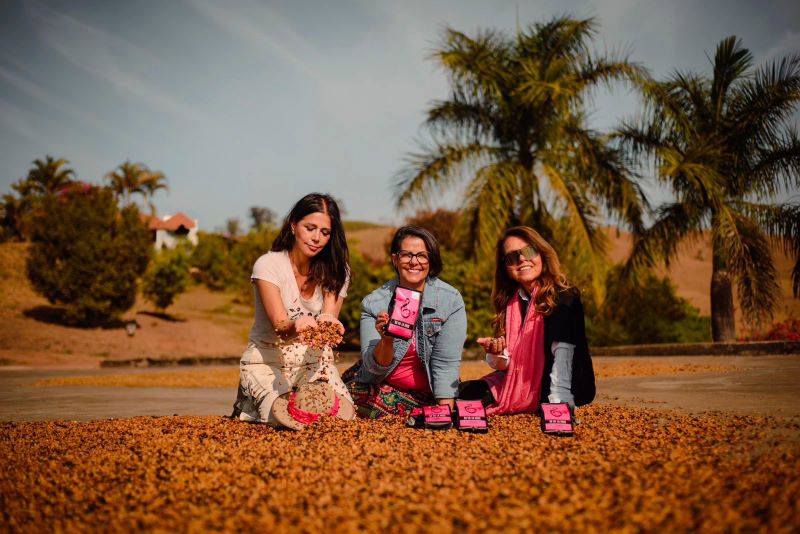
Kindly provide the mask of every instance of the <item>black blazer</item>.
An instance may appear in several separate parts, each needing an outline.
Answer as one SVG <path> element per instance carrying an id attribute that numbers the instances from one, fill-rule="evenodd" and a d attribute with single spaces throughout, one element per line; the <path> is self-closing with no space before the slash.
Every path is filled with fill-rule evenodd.
<path id="1" fill-rule="evenodd" d="M 544 343 L 545 365 L 542 379 L 541 402 L 548 402 L 547 398 L 550 391 L 550 375 L 554 361 L 554 357 L 551 350 L 552 342 L 557 341 L 564 342 L 575 345 L 573 360 L 571 387 L 576 406 L 580 406 L 591 403 L 595 396 L 596 389 L 594 372 L 585 332 L 584 312 L 578 291 L 574 289 L 569 289 L 558 292 L 556 308 L 552 313 L 544 318 Z"/>

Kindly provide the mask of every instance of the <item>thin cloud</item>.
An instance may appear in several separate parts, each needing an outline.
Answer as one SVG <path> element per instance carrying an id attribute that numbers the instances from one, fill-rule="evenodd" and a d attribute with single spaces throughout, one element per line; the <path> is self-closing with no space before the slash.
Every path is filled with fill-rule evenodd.
<path id="1" fill-rule="evenodd" d="M 781 37 L 777 44 L 762 54 L 762 59 L 759 63 L 766 61 L 778 60 L 783 57 L 795 54 L 800 54 L 800 32 L 790 31 L 786 31 Z"/>
<path id="2" fill-rule="evenodd" d="M 33 98 L 50 108 L 68 115 L 72 118 L 105 133 L 128 139 L 133 139 L 106 121 L 100 119 L 91 112 L 84 110 L 78 112 L 73 104 L 47 91 L 32 81 L 0 65 L 0 78 L 8 83 L 24 94 Z"/>
<path id="3" fill-rule="evenodd" d="M 41 140 L 41 134 L 31 127 L 32 121 L 32 117 L 30 113 L 11 104 L 0 100 L 0 120 L 8 126 L 14 132 L 30 141 L 38 144 Z"/>
<path id="4" fill-rule="evenodd" d="M 316 79 L 317 75 L 314 70 L 293 51 L 301 45 L 302 39 L 289 29 L 288 21 L 282 19 L 273 11 L 263 6 L 251 6 L 246 10 L 231 10 L 227 5 L 214 2 L 208 2 L 201 0 L 186 0 L 186 3 L 208 19 L 231 34 L 251 45 L 270 53 L 279 59 L 291 65 L 306 76 Z M 255 23 L 253 19 L 257 19 L 264 25 Z M 269 32 L 262 31 L 264 27 L 269 27 Z M 259 7 L 262 13 L 254 13 Z M 290 42 L 290 46 L 283 44 Z M 279 23 L 275 24 L 276 19 Z"/>
<path id="5" fill-rule="evenodd" d="M 158 60 L 150 53 L 98 28 L 88 25 L 69 16 L 34 2 L 26 4 L 29 14 L 34 19 L 37 35 L 46 43 L 70 63 L 95 76 L 111 83 L 118 91 L 136 96 L 142 101 L 159 111 L 178 115 L 199 122 L 204 118 L 190 107 L 180 100 L 147 82 L 147 76 L 143 74 L 159 64 Z M 124 68 L 120 65 L 139 65 L 138 72 Z"/>

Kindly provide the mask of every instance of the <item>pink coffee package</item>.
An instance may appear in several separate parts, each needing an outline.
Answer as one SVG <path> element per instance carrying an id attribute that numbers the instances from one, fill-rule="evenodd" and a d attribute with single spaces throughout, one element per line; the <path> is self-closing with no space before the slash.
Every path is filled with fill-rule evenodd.
<path id="1" fill-rule="evenodd" d="M 417 291 L 397 286 L 390 302 L 389 311 L 390 318 L 386 328 L 387 335 L 403 339 L 409 339 L 413 336 L 413 331 L 419 311 L 421 298 L 421 293 Z"/>
<path id="2" fill-rule="evenodd" d="M 446 430 L 452 428 L 452 417 L 450 407 L 446 405 L 437 405 L 433 406 L 426 406 L 423 408 L 424 428 L 435 430 Z"/>
<path id="3" fill-rule="evenodd" d="M 541 403 L 542 417 L 541 426 L 544 433 L 559 436 L 572 436 L 574 431 L 572 410 L 567 403 Z"/>
<path id="4" fill-rule="evenodd" d="M 488 421 L 484 406 L 479 400 L 459 400 L 455 400 L 456 420 L 456 425 L 459 430 L 470 432 L 483 433 L 488 432 Z"/>

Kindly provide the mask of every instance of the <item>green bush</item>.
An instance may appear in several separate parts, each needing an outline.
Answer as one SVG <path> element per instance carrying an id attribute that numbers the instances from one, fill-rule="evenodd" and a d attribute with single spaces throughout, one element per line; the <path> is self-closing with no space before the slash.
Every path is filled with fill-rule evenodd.
<path id="1" fill-rule="evenodd" d="M 189 261 L 190 265 L 198 269 L 200 280 L 211 290 L 235 290 L 241 293 L 250 293 L 250 276 L 253 265 L 259 257 L 269 251 L 277 231 L 268 228 L 260 230 L 254 229 L 244 236 L 237 239 L 233 239 L 219 234 L 198 232 L 198 244 L 192 251 Z"/>
<path id="2" fill-rule="evenodd" d="M 236 277 L 236 268 L 229 253 L 230 241 L 221 235 L 203 232 L 198 232 L 198 244 L 193 248 L 189 260 L 190 266 L 198 269 L 201 280 L 210 290 L 222 290 L 231 285 Z"/>
<path id="3" fill-rule="evenodd" d="M 144 276 L 142 292 L 145 298 L 162 311 L 173 304 L 175 297 L 186 290 L 190 280 L 189 275 L 189 263 L 187 254 L 181 247 L 174 250 L 166 250 L 159 252 Z"/>
<path id="4" fill-rule="evenodd" d="M 358 346 L 360 334 L 360 305 L 363 298 L 384 283 L 394 277 L 394 272 L 388 263 L 378 266 L 369 264 L 357 250 L 350 248 L 350 257 L 351 281 L 348 292 L 339 316 L 346 330 L 345 339 L 348 346 Z"/>
<path id="5" fill-rule="evenodd" d="M 590 344 L 597 346 L 657 343 L 680 343 L 711 341 L 710 318 L 700 316 L 699 311 L 686 300 L 678 296 L 674 284 L 667 278 L 660 278 L 651 273 L 644 276 L 640 284 L 636 284 L 622 276 L 622 267 L 616 266 L 610 270 L 606 280 L 606 298 L 601 309 L 584 293 L 587 319 L 587 334 Z"/>
<path id="6" fill-rule="evenodd" d="M 34 288 L 51 302 L 66 306 L 66 321 L 78 323 L 100 323 L 114 319 L 134 305 L 137 291 L 137 280 L 146 269 L 152 249 L 151 235 L 140 218 L 139 210 L 134 206 L 119 209 L 111 191 L 103 188 L 89 187 L 84 184 L 70 191 L 44 197 L 41 208 L 34 215 L 32 241 L 27 266 L 28 276 Z"/>
<path id="7" fill-rule="evenodd" d="M 442 280 L 459 290 L 464 300 L 467 317 L 467 341 L 465 346 L 477 346 L 475 338 L 493 335 L 491 320 L 493 312 L 491 297 L 494 273 L 493 258 L 489 257 L 479 261 L 466 259 L 459 254 L 442 249 L 443 270 L 440 276 Z"/>

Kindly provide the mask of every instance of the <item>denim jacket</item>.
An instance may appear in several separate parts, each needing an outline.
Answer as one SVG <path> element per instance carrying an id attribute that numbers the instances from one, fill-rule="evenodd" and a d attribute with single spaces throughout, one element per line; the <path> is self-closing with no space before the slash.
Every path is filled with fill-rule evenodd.
<path id="1" fill-rule="evenodd" d="M 435 399 L 456 398 L 461 358 L 466 335 L 467 322 L 464 303 L 460 294 L 455 288 L 435 277 L 427 277 L 421 304 L 422 310 L 416 322 L 417 352 L 424 365 Z M 362 365 L 356 378 L 357 382 L 379 384 L 392 372 L 406 354 L 410 344 L 409 340 L 393 339 L 393 359 L 386 367 L 376 363 L 374 351 L 381 338 L 375 328 L 375 322 L 378 312 L 387 311 L 391 297 L 399 282 L 395 277 L 365 297 L 361 304 L 360 332 Z"/>

